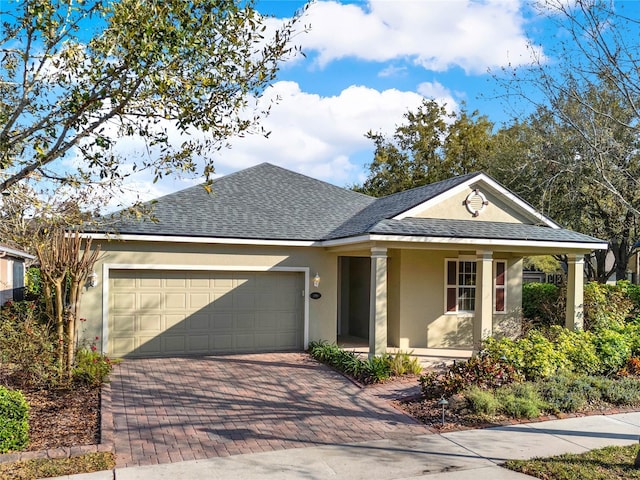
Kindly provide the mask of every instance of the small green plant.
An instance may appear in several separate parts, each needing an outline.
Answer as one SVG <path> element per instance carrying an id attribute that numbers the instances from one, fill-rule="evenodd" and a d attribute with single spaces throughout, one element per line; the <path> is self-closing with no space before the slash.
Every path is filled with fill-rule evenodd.
<path id="1" fill-rule="evenodd" d="M 474 413 L 482 415 L 491 416 L 496 415 L 500 408 L 500 403 L 496 398 L 492 390 L 488 390 L 482 389 L 476 386 L 471 386 L 463 392 L 463 396 L 467 402 L 469 409 Z"/>
<path id="2" fill-rule="evenodd" d="M 530 383 L 523 383 L 521 384 L 513 384 L 497 390 L 496 396 L 499 403 L 501 412 L 513 418 L 531 418 L 538 417 L 542 410 L 546 409 L 546 402 L 544 402 L 534 385 Z"/>
<path id="3" fill-rule="evenodd" d="M 389 354 L 363 359 L 355 352 L 342 349 L 335 344 L 330 344 L 325 341 L 311 341 L 309 345 L 308 351 L 311 356 L 318 360 L 331 366 L 363 383 L 377 383 L 385 380 L 392 376 L 397 376 L 407 374 L 418 374 L 421 370 L 421 366 L 416 358 L 411 357 L 411 353 L 399 352 L 395 355 Z"/>
<path id="4" fill-rule="evenodd" d="M 633 378 L 622 378 L 622 379 L 611 381 L 610 385 L 602 393 L 605 400 L 615 405 L 635 406 L 640 404 L 640 381 Z"/>
<path id="5" fill-rule="evenodd" d="M 362 374 L 361 379 L 366 384 L 382 382 L 390 377 L 392 373 L 390 356 L 386 353 L 385 355 L 372 357 L 366 360 Z"/>
<path id="6" fill-rule="evenodd" d="M 29 429 L 28 418 L 29 406 L 21 392 L 16 390 L 11 390 L 4 387 L 0 386 L 0 453 L 5 453 L 9 451 L 15 451 L 24 449 L 28 445 L 29 439 Z"/>

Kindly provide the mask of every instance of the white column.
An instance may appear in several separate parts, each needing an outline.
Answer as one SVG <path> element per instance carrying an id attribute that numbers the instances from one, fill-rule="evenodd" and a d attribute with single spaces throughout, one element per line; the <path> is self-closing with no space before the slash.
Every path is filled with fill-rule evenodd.
<path id="1" fill-rule="evenodd" d="M 474 349 L 479 349 L 481 342 L 493 334 L 493 260 L 491 251 L 477 251 L 477 258 L 476 290 L 475 305 L 474 332 Z"/>
<path id="2" fill-rule="evenodd" d="M 584 256 L 573 254 L 568 256 L 567 300 L 565 323 L 566 328 L 573 330 L 583 329 L 584 325 L 583 312 L 584 265 Z"/>
<path id="3" fill-rule="evenodd" d="M 370 310 L 369 333 L 369 357 L 386 353 L 387 343 L 387 249 L 375 247 L 371 249 L 371 270 L 370 293 Z"/>

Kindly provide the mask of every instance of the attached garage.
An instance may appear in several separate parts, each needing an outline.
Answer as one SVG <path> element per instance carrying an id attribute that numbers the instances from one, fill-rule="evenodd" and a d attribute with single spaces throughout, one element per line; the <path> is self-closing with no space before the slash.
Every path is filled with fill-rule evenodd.
<path id="1" fill-rule="evenodd" d="M 304 273 L 283 271 L 258 272 L 112 269 L 109 273 L 108 353 L 114 357 L 196 355 L 222 353 L 300 350 L 304 348 Z"/>

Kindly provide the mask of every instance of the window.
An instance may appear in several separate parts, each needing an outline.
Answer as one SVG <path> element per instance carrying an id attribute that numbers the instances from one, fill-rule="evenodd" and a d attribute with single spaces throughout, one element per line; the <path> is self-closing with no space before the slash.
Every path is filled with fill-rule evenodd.
<path id="1" fill-rule="evenodd" d="M 459 312 L 475 312 L 475 299 L 476 281 L 477 265 L 476 261 L 456 260 L 446 260 L 446 310 L 448 313 Z"/>
<path id="2" fill-rule="evenodd" d="M 494 312 L 499 313 L 506 313 L 506 261 L 494 261 Z"/>

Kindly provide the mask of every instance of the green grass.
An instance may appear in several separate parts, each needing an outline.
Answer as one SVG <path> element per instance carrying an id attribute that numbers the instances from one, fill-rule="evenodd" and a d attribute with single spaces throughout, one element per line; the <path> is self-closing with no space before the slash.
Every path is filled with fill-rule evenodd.
<path id="1" fill-rule="evenodd" d="M 636 469 L 634 465 L 640 446 L 636 445 L 621 447 L 615 446 L 598 449 L 581 454 L 567 454 L 546 458 L 540 458 L 529 460 L 514 460 L 506 462 L 504 466 L 509 469 L 535 477 L 547 480 L 605 480 L 640 479 L 640 469 Z"/>
<path id="2" fill-rule="evenodd" d="M 44 458 L 13 462 L 4 463 L 0 464 L 0 479 L 31 480 L 76 474 L 81 473 L 87 473 L 113 469 L 115 466 L 115 457 L 113 453 L 109 452 L 99 452 L 97 453 L 91 453 L 76 457 L 57 459 L 48 459 Z"/>

